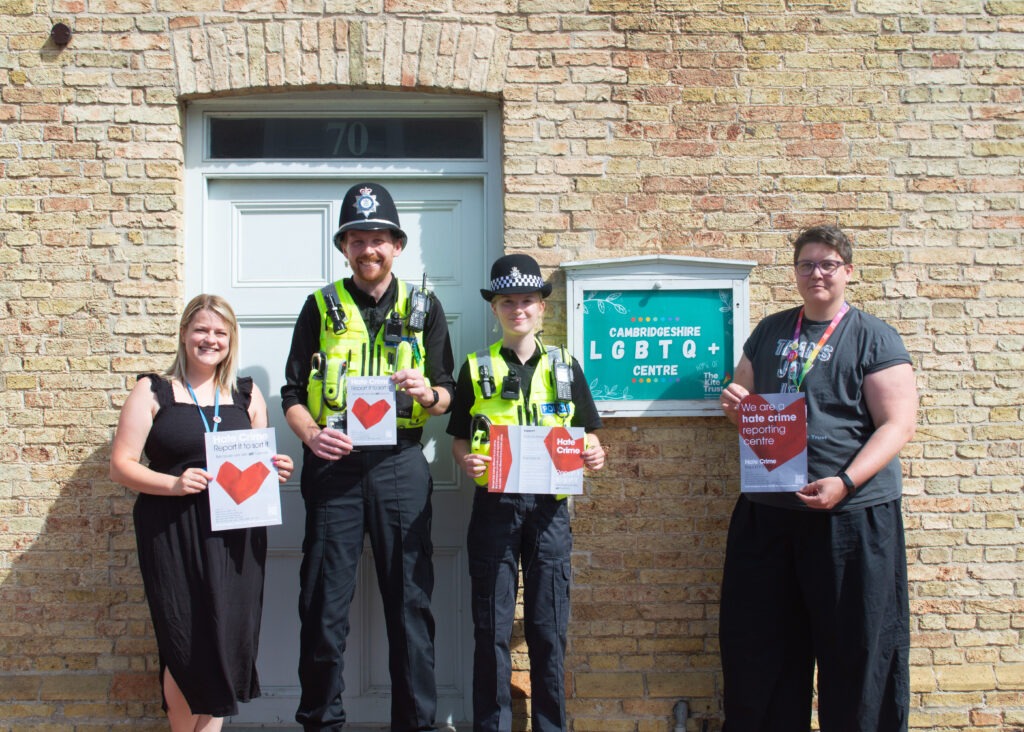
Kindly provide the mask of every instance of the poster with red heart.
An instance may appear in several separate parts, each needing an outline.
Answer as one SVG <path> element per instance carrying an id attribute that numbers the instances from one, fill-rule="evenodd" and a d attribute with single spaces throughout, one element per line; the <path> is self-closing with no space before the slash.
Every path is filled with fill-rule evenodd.
<path id="1" fill-rule="evenodd" d="M 583 492 L 583 453 L 585 441 L 584 429 L 580 427 L 500 426 L 491 427 L 490 450 L 491 462 L 489 473 L 488 492 L 563 495 L 577 495 Z"/>
<path id="2" fill-rule="evenodd" d="M 355 446 L 395 445 L 397 440 L 396 394 L 394 383 L 386 376 L 348 377 L 346 389 L 347 410 L 346 429 Z"/>
<path id="3" fill-rule="evenodd" d="M 282 524 L 282 518 L 278 474 L 271 461 L 276 452 L 276 437 L 274 428 L 205 433 L 206 445 L 207 471 L 214 476 L 207 489 L 210 505 L 212 531 Z"/>
<path id="4" fill-rule="evenodd" d="M 769 394 L 750 394 L 740 402 L 738 410 L 741 492 L 795 492 L 807 484 L 807 445 L 806 400 L 803 393 L 773 393 Z"/>

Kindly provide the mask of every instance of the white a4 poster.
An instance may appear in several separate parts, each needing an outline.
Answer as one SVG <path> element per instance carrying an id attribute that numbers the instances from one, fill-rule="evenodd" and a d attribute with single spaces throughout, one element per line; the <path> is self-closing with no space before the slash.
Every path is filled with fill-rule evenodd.
<path id="1" fill-rule="evenodd" d="M 276 451 L 276 437 L 274 428 L 206 432 L 207 471 L 215 477 L 208 487 L 211 515 L 212 531 L 282 524 L 282 519 L 278 473 L 271 460 Z"/>
<path id="2" fill-rule="evenodd" d="M 739 403 L 738 414 L 741 490 L 745 492 L 795 492 L 807 484 L 807 444 L 806 399 L 803 393 L 773 393 L 769 394 L 749 394 Z"/>
<path id="3" fill-rule="evenodd" d="M 397 441 L 397 426 L 395 385 L 388 376 L 348 377 L 346 389 L 347 419 L 347 431 L 354 446 L 387 445 L 395 445 Z"/>
<path id="4" fill-rule="evenodd" d="M 495 425 L 490 428 L 490 458 L 488 492 L 569 495 L 581 494 L 583 489 L 583 457 L 585 436 L 583 427 L 551 427 Z"/>

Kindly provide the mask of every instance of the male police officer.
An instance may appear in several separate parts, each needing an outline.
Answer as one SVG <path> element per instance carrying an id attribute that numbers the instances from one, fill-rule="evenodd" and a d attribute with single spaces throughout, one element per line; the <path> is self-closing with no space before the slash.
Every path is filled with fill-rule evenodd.
<path id="1" fill-rule="evenodd" d="M 419 443 L 426 418 L 446 412 L 454 390 L 454 361 L 445 317 L 438 299 L 396 279 L 390 269 L 407 242 L 390 193 L 378 183 L 364 183 L 353 186 L 345 195 L 334 242 L 352 268 L 352 276 L 328 285 L 308 297 L 296 322 L 282 394 L 287 423 L 305 444 L 301 486 L 306 512 L 299 608 L 301 624 L 299 673 L 302 693 L 295 719 L 307 730 L 341 730 L 344 722 L 342 671 L 349 612 L 365 532 L 369 534 L 386 618 L 392 688 L 391 731 L 406 732 L 435 729 L 434 624 L 430 606 L 433 583 L 431 528 L 431 476 Z M 397 387 L 398 438 L 394 446 L 355 448 L 344 430 L 346 379 L 365 375 L 387 375 Z"/>

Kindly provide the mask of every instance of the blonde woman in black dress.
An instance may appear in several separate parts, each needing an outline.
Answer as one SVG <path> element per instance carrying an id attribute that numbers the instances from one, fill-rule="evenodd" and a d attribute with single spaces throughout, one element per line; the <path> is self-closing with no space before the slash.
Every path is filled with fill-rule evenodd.
<path id="1" fill-rule="evenodd" d="M 166 375 L 142 374 L 124 404 L 112 446 L 110 478 L 138 493 L 133 512 L 141 573 L 157 639 L 164 706 L 172 732 L 218 732 L 225 716 L 237 714 L 237 704 L 261 695 L 255 666 L 262 608 L 267 539 L 265 527 L 212 532 L 206 488 L 213 476 L 205 470 L 205 432 L 267 427 L 266 401 L 251 378 L 237 378 L 238 324 L 230 305 L 217 295 L 200 295 L 189 302 L 181 318 L 176 358 Z M 287 455 L 275 455 L 273 459 L 281 483 L 289 478 L 294 465 Z"/>

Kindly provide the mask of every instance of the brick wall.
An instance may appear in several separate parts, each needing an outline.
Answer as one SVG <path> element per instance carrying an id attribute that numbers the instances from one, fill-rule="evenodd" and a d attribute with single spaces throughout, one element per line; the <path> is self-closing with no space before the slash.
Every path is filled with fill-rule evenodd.
<path id="1" fill-rule="evenodd" d="M 416 89 L 497 95 L 503 104 L 506 246 L 530 251 L 552 269 L 559 261 L 656 253 L 754 259 L 752 319 L 794 302 L 785 237 L 807 222 L 834 221 L 856 235 L 858 274 L 851 299 L 897 326 L 914 356 L 922 398 L 918 434 L 903 452 L 912 603 L 913 729 L 1024 730 L 1023 361 L 1024 4 L 1017 0 L 754 2 L 651 0 L 366 0 L 0 0 L 0 333 L 0 729 L 163 729 L 153 672 L 154 648 L 134 558 L 129 495 L 106 478 L 109 440 L 133 373 L 165 365 L 182 296 L 183 159 L 179 101 L 196 96 L 320 88 Z M 573 609 L 568 675 L 575 732 L 661 732 L 670 728 L 673 702 L 690 700 L 690 730 L 719 729 L 721 689 L 715 632 L 724 531 L 737 488 L 735 435 L 720 419 L 612 420 L 603 436 L 612 460 L 576 504 Z M 65 21 L 76 33 L 65 50 L 46 40 L 53 22 Z"/>

